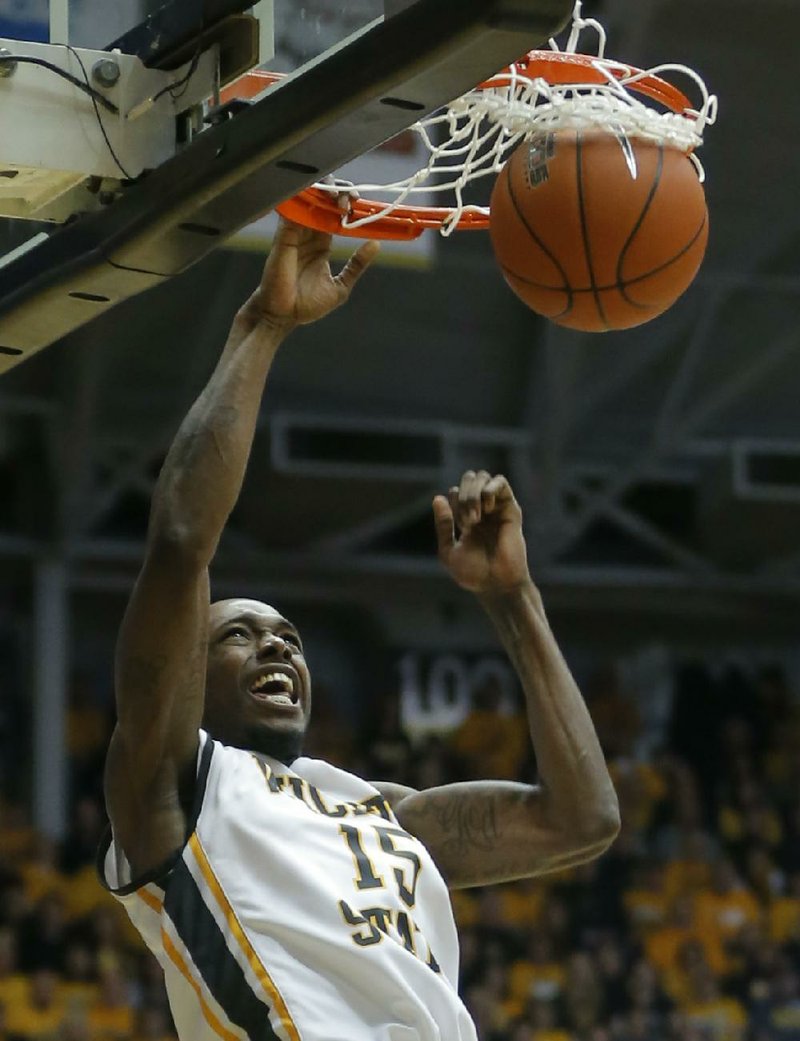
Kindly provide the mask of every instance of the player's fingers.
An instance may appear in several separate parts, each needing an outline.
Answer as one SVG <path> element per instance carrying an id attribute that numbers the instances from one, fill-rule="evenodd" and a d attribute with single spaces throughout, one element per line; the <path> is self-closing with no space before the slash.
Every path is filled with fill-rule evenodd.
<path id="1" fill-rule="evenodd" d="M 478 507 L 475 497 L 475 483 L 476 475 L 474 471 L 468 470 L 462 475 L 458 489 L 458 511 L 455 516 L 460 527 L 468 527 L 479 519 Z"/>
<path id="2" fill-rule="evenodd" d="M 362 244 L 349 259 L 343 269 L 336 278 L 336 282 L 349 294 L 355 284 L 371 264 L 380 251 L 380 243 L 374 239 Z"/>
<path id="3" fill-rule="evenodd" d="M 298 249 L 301 260 L 306 263 L 315 263 L 319 260 L 329 263 L 333 240 L 331 233 L 315 229 L 304 228 L 300 240 Z"/>
<path id="4" fill-rule="evenodd" d="M 432 502 L 438 550 L 441 557 L 447 553 L 455 543 L 455 530 L 453 513 L 448 499 L 442 495 L 437 495 Z"/>
<path id="5" fill-rule="evenodd" d="M 493 501 L 493 510 L 498 510 L 509 509 L 516 512 L 521 512 L 510 485 L 507 479 L 504 475 L 500 474 L 491 477 L 484 490 L 485 494 L 492 497 Z"/>
<path id="6" fill-rule="evenodd" d="M 278 224 L 271 248 L 270 256 L 285 250 L 296 249 L 301 243 L 305 229 L 301 226 L 285 218 L 281 217 Z"/>
<path id="7" fill-rule="evenodd" d="M 467 527 L 480 521 L 482 514 L 482 490 L 491 477 L 485 470 L 477 471 L 466 471 L 461 480 L 459 491 L 459 499 L 460 519 L 463 518 L 463 524 Z"/>
<path id="8" fill-rule="evenodd" d="M 508 483 L 503 475 L 491 475 L 484 471 L 482 472 L 481 503 L 482 513 L 486 515 L 492 513 L 502 505 L 504 493 L 504 489 L 508 489 Z"/>
<path id="9" fill-rule="evenodd" d="M 274 244 L 292 243 L 296 244 L 305 230 L 303 226 L 285 217 L 280 216 L 278 222 L 276 233 L 274 239 Z"/>
<path id="10" fill-rule="evenodd" d="M 298 267 L 298 251 L 301 245 L 305 228 L 281 217 L 265 266 L 262 284 L 265 285 L 279 274 L 293 283 L 296 279 Z"/>
<path id="11" fill-rule="evenodd" d="M 337 178 L 330 174 L 321 179 L 321 183 L 336 189 L 336 193 L 335 198 L 337 207 L 341 210 L 345 212 L 349 211 L 352 201 L 359 198 L 359 193 L 355 188 L 352 182 Z"/>
<path id="12" fill-rule="evenodd" d="M 461 523 L 459 517 L 460 510 L 459 503 L 459 486 L 453 486 L 448 490 L 447 495 L 448 502 L 454 519 L 455 526 L 460 529 L 461 527 Z"/>
<path id="13" fill-rule="evenodd" d="M 333 239 L 333 234 L 299 224 L 282 217 L 273 244 L 272 252 L 296 252 L 298 266 L 306 266 L 319 260 L 326 262 L 329 260 Z"/>

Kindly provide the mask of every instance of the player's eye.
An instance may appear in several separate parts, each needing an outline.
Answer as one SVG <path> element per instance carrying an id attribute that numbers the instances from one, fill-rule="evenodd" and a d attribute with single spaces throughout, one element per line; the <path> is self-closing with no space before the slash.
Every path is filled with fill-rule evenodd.
<path id="1" fill-rule="evenodd" d="M 284 642 L 292 645 L 297 648 L 301 648 L 301 642 L 299 636 L 291 632 L 288 632 L 281 635 Z"/>
<path id="2" fill-rule="evenodd" d="M 248 638 L 249 634 L 246 628 L 242 626 L 232 626 L 224 631 L 223 635 L 223 639 L 226 640 L 232 637 Z"/>

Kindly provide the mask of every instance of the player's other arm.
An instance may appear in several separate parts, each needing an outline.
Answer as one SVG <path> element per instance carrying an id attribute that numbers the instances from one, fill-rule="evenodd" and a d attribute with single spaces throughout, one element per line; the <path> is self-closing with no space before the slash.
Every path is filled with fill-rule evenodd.
<path id="1" fill-rule="evenodd" d="M 406 795 L 395 806 L 399 822 L 428 847 L 451 887 L 487 884 L 536 875 L 592 859 L 607 849 L 620 829 L 618 803 L 589 713 L 551 632 L 538 591 L 529 575 L 519 507 L 505 478 L 468 472 L 448 497 L 436 496 L 434 507 L 440 558 L 460 586 L 475 593 L 493 622 L 517 672 L 523 689 L 541 783 L 535 786 L 489 780 L 448 785 Z"/>
<path id="2" fill-rule="evenodd" d="M 183 422 L 167 456 L 153 497 L 145 560 L 127 608 L 117 643 L 115 675 L 118 720 L 106 766 L 106 799 L 115 834 L 137 877 L 154 870 L 184 844 L 194 784 L 199 727 L 203 716 L 209 604 L 208 567 L 242 485 L 266 379 L 279 345 L 294 326 L 316 320 L 343 302 L 374 253 L 374 246 L 360 248 L 336 278 L 329 270 L 330 237 L 282 223 L 259 287 L 238 313 L 219 362 L 209 382 Z"/>

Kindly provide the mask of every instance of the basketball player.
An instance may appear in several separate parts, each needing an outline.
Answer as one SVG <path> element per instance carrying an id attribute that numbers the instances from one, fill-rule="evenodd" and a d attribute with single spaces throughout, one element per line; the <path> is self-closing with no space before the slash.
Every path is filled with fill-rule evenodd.
<path id="1" fill-rule="evenodd" d="M 299 632 L 276 608 L 243 598 L 209 604 L 208 567 L 243 480 L 266 376 L 279 346 L 293 327 L 316 320 L 343 303 L 377 250 L 373 243 L 359 248 L 336 278 L 328 268 L 330 237 L 283 223 L 257 291 L 238 313 L 215 373 L 184 421 L 165 461 L 153 498 L 146 556 L 120 631 L 116 663 L 118 722 L 107 759 L 106 794 L 113 832 L 101 854 L 102 874 L 163 966 L 174 1019 L 182 1041 L 257 1040 L 312 1041 L 475 1041 L 475 1028 L 457 993 L 457 940 L 447 889 L 523 878 L 594 858 L 610 844 L 619 826 L 616 799 L 588 713 L 549 630 L 538 592 L 528 573 L 520 510 L 504 477 L 472 472 L 432 504 L 441 560 L 457 584 L 477 596 L 497 628 L 524 686 L 541 782 L 538 786 L 491 781 L 454 784 L 426 791 L 368 782 L 300 753 L 310 710 L 311 684 Z"/>

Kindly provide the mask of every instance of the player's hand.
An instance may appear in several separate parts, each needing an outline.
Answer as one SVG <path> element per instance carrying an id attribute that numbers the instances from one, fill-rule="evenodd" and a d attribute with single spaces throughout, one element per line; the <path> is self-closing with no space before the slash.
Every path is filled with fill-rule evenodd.
<path id="1" fill-rule="evenodd" d="M 530 582 L 525 541 L 522 532 L 522 513 L 506 478 L 501 475 L 492 476 L 485 471 L 466 471 L 459 486 L 450 489 L 447 496 L 437 495 L 433 501 L 439 558 L 460 587 L 478 594 L 495 594 L 509 592 Z"/>
<path id="2" fill-rule="evenodd" d="M 237 320 L 247 333 L 261 323 L 287 331 L 297 325 L 307 324 L 322 318 L 347 300 L 354 285 L 378 253 L 379 247 L 376 242 L 365 242 L 355 251 L 338 275 L 333 274 L 330 267 L 331 235 L 281 220 L 259 287 L 240 311 Z"/>

